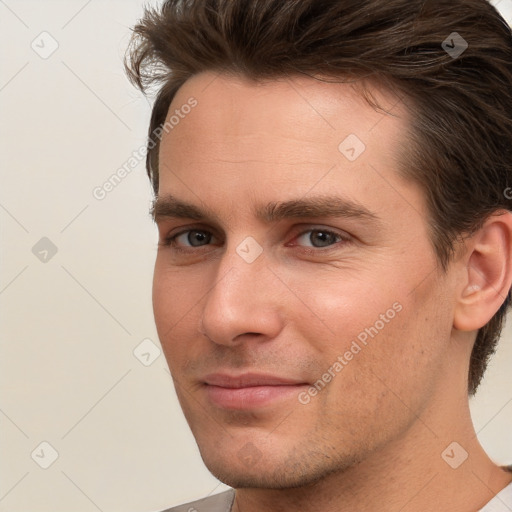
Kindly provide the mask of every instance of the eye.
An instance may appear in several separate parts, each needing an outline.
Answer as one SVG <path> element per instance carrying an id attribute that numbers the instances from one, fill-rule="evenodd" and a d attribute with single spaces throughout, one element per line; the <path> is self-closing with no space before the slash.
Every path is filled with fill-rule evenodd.
<path id="1" fill-rule="evenodd" d="M 185 248 L 190 248 L 201 247 L 208 244 L 214 238 L 211 232 L 201 229 L 188 229 L 166 238 L 161 245 L 167 246 L 171 246 L 178 250 L 183 247 Z"/>
<path id="2" fill-rule="evenodd" d="M 304 231 L 294 239 L 297 240 L 310 243 L 310 245 L 304 245 L 307 247 L 320 248 L 329 247 L 337 243 L 341 242 L 348 241 L 348 236 L 344 236 L 338 233 L 326 229 L 317 228 Z"/>
<path id="3" fill-rule="evenodd" d="M 300 243 L 292 243 L 286 245 L 297 246 L 302 246 L 304 251 L 309 252 L 320 252 L 313 249 L 320 249 L 329 250 L 331 247 L 343 242 L 349 242 L 351 237 L 327 229 L 317 228 L 304 230 L 292 240 Z M 191 228 L 167 237 L 159 244 L 163 246 L 170 247 L 175 251 L 190 252 L 209 245 L 214 241 L 216 241 L 216 237 L 208 230 L 199 228 Z"/>

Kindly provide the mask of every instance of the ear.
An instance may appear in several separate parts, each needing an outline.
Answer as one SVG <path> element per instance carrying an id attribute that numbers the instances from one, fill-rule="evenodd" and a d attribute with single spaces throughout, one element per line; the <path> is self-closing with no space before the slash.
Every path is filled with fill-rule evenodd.
<path id="1" fill-rule="evenodd" d="M 466 241 L 464 258 L 466 265 L 463 275 L 463 285 L 457 299 L 454 315 L 454 328 L 464 331 L 471 331 L 480 329 L 492 318 L 505 300 L 512 284 L 512 212 L 506 211 L 501 211 L 490 216 L 479 230 Z"/>

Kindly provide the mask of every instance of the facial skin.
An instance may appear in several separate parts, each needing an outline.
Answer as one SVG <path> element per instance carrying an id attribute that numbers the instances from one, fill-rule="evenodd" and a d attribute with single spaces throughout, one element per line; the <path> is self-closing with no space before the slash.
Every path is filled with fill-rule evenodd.
<path id="1" fill-rule="evenodd" d="M 377 96 L 396 117 L 374 111 L 349 84 L 331 84 L 304 77 L 258 84 L 239 78 L 203 72 L 186 82 L 172 102 L 169 115 L 194 96 L 198 105 L 164 136 L 161 143 L 159 201 L 155 209 L 160 241 L 154 276 L 153 297 L 156 325 L 182 407 L 208 469 L 223 482 L 238 489 L 234 510 L 339 510 L 340 498 L 349 510 L 375 510 L 376 499 L 380 510 L 430 510 L 422 505 L 443 499 L 431 510 L 469 510 L 467 506 L 482 506 L 511 479 L 488 460 L 474 436 L 467 406 L 467 370 L 476 327 L 454 328 L 461 296 L 470 283 L 467 251 L 444 273 L 439 267 L 428 235 L 427 212 L 422 190 L 397 175 L 398 144 L 407 128 L 407 112 L 398 98 L 381 90 Z M 351 207 L 342 216 L 315 215 L 267 221 L 255 215 L 255 209 L 273 203 L 336 196 Z M 253 388 L 245 394 L 228 390 L 210 375 L 233 377 L 265 374 L 293 381 L 294 385 Z M 201 219 L 172 217 L 165 202 L 169 195 L 212 213 Z M 456 472 L 441 457 L 443 450 L 456 440 L 471 456 Z M 350 161 L 337 147 L 352 133 L 367 146 L 357 159 Z M 167 238 L 189 229 L 175 240 L 177 247 L 163 245 Z M 320 378 L 326 384 L 315 394 L 311 389 Z M 250 263 L 242 255 L 253 256 L 259 247 L 263 252 Z M 231 381 L 230 385 L 243 386 L 244 382 Z"/>

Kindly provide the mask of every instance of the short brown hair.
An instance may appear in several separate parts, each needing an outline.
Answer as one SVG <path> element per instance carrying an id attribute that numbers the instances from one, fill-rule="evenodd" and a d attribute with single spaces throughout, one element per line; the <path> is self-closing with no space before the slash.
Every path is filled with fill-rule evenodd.
<path id="1" fill-rule="evenodd" d="M 455 241 L 463 235 L 474 233 L 491 214 L 511 209 L 510 197 L 505 193 L 512 181 L 512 36 L 510 28 L 494 7 L 486 0 L 166 0 L 160 8 L 146 8 L 143 18 L 136 25 L 125 63 L 129 79 L 145 93 L 154 85 L 159 87 L 151 116 L 146 167 L 156 196 L 158 192 L 158 140 L 154 138 L 155 129 L 163 125 L 173 97 L 186 80 L 204 70 L 238 74 L 256 81 L 293 75 L 326 76 L 338 81 L 353 77 L 385 84 L 405 100 L 412 115 L 409 129 L 404 138 L 398 172 L 421 186 L 426 195 L 432 243 L 442 268 L 446 269 L 454 254 Z M 475 393 L 499 338 L 510 297 L 509 292 L 498 312 L 478 333 L 471 357 L 468 379 L 468 394 Z M 455 46 L 454 39 L 469 45 L 460 56 L 447 51 Z M 375 109 L 379 106 L 364 92 L 364 96 Z"/>

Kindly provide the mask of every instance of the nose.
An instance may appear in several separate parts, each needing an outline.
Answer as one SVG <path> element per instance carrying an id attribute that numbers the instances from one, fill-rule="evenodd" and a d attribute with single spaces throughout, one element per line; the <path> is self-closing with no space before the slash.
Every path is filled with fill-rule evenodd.
<path id="1" fill-rule="evenodd" d="M 248 263 L 236 252 L 234 247 L 224 253 L 222 260 L 219 264 L 212 287 L 205 299 L 201 317 L 202 327 L 200 331 L 216 344 L 234 346 L 252 340 L 265 341 L 276 337 L 282 327 L 282 315 L 283 299 L 278 280 L 267 264 L 264 251 L 255 261 Z"/>

